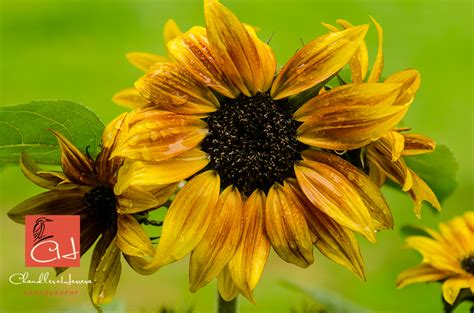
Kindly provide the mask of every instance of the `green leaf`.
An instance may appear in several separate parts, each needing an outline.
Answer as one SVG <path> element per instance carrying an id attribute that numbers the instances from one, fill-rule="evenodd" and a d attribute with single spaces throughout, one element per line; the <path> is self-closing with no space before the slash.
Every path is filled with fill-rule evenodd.
<path id="1" fill-rule="evenodd" d="M 27 151 L 30 157 L 38 163 L 49 164 L 60 164 L 60 158 L 59 146 L 56 139 L 48 129 L 56 130 L 65 136 L 75 145 L 84 152 L 87 150 L 91 156 L 95 156 L 99 150 L 104 125 L 94 113 L 83 105 L 68 101 L 36 101 L 26 104 L 0 106 L 0 162 L 18 162 L 22 151 Z"/>
<path id="2" fill-rule="evenodd" d="M 431 237 L 429 233 L 423 228 L 418 226 L 412 225 L 403 225 L 400 229 L 401 234 L 405 237 L 414 236 L 418 236 Z"/>
<path id="3" fill-rule="evenodd" d="M 324 290 L 318 288 L 310 287 L 303 287 L 289 281 L 282 281 L 282 285 L 288 289 L 296 292 L 306 296 L 317 306 L 321 309 L 318 312 L 322 310 L 322 312 L 341 313 L 351 313 L 355 312 L 362 313 L 373 313 L 373 311 L 359 306 L 340 296 L 334 293 Z"/>
<path id="4" fill-rule="evenodd" d="M 430 186 L 437 196 L 440 202 L 448 197 L 455 189 L 457 185 L 456 178 L 458 168 L 458 164 L 451 150 L 445 145 L 438 145 L 435 151 L 431 153 L 414 156 L 408 156 L 404 158 L 407 165 Z"/>

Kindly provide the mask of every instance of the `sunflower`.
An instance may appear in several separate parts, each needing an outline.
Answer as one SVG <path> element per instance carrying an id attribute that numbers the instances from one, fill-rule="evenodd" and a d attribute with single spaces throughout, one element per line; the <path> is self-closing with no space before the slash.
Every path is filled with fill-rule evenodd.
<path id="1" fill-rule="evenodd" d="M 128 182 L 122 188 L 151 184 L 168 184 L 186 180 L 187 184 L 178 192 L 167 212 L 154 260 L 147 268 L 156 269 L 181 259 L 190 253 L 190 289 L 193 293 L 217 277 L 220 294 L 225 300 L 232 300 L 239 292 L 254 302 L 252 293 L 261 276 L 271 248 L 285 261 L 304 268 L 313 263 L 313 244 L 327 257 L 349 269 L 361 278 L 365 277 L 363 263 L 354 233 L 360 233 L 370 241 L 375 242 L 375 231 L 393 227 L 391 213 L 377 185 L 362 171 L 333 151 L 358 149 L 380 138 L 393 129 L 406 112 L 407 106 L 393 104 L 405 86 L 399 83 L 360 83 L 341 86 L 317 95 L 320 88 L 350 61 L 364 40 L 369 25 L 355 26 L 319 37 L 305 45 L 277 72 L 276 61 L 271 47 L 259 39 L 254 28 L 242 23 L 232 12 L 217 1 L 204 1 L 206 28 L 197 26 L 169 41 L 167 47 L 174 61 L 156 63 L 134 86 L 149 103 L 132 111 L 127 122 L 128 131 L 120 138 L 112 155 L 135 159 L 121 181 Z"/>
<path id="2" fill-rule="evenodd" d="M 136 186 L 118 192 L 113 188 L 117 186 L 117 174 L 121 169 L 123 158 L 110 158 L 117 139 L 122 135 L 122 125 L 127 116 L 125 112 L 109 124 L 103 132 L 102 141 L 102 150 L 95 161 L 83 153 L 58 132 L 53 132 L 58 140 L 61 151 L 61 162 L 62 172 L 43 171 L 23 152 L 20 162 L 21 169 L 27 178 L 37 185 L 50 190 L 24 201 L 8 212 L 8 216 L 16 222 L 23 224 L 25 215 L 80 215 L 80 255 L 82 256 L 94 243 L 100 237 L 93 251 L 89 272 L 89 278 L 93 283 L 89 285 L 89 295 L 94 305 L 100 310 L 99 305 L 110 302 L 114 294 L 120 278 L 121 270 L 120 255 L 121 253 L 132 268 L 140 274 L 150 274 L 155 271 L 141 269 L 151 260 L 155 253 L 149 238 L 138 221 L 146 217 L 146 210 L 158 207 L 165 202 L 176 189 L 176 184 L 161 186 Z M 68 268 L 55 268 L 58 275 Z"/>
<path id="3" fill-rule="evenodd" d="M 422 202 L 427 201 L 436 209 L 441 210 L 440 204 L 436 196 L 429 186 L 411 169 L 406 164 L 402 157 L 430 153 L 435 150 L 436 144 L 434 140 L 420 134 L 410 134 L 404 133 L 407 129 L 394 129 L 374 142 L 359 150 L 350 152 L 347 157 L 351 160 L 361 159 L 368 162 L 359 162 L 360 167 L 369 172 L 369 176 L 380 186 L 384 184 L 387 178 L 401 186 L 403 191 L 407 192 L 414 203 L 414 213 L 420 219 Z M 414 69 L 408 69 L 394 73 L 383 81 L 390 84 L 396 83 L 403 84 L 392 105 L 404 107 L 408 110 L 420 86 L 421 78 L 419 72 Z M 368 71 L 368 52 L 365 42 L 362 42 L 354 55 L 348 63 L 351 70 L 351 79 L 354 84 L 364 82 Z M 379 82 L 384 66 L 383 41 L 383 29 L 377 21 L 372 18 L 378 34 L 379 41 L 377 54 L 370 75 L 366 82 Z M 353 26 L 350 22 L 341 19 L 336 21 L 344 30 Z M 337 27 L 324 23 L 322 24 L 332 32 L 340 31 Z"/>
<path id="4" fill-rule="evenodd" d="M 473 298 L 474 290 L 474 212 L 467 212 L 461 217 L 457 217 L 445 224 L 441 223 L 439 232 L 425 227 L 425 230 L 430 237 L 418 236 L 412 236 L 407 238 L 406 242 L 408 247 L 418 250 L 423 257 L 422 265 L 405 271 L 400 274 L 397 280 L 397 287 L 401 288 L 410 284 L 422 282 L 433 282 L 437 281 L 442 282 L 442 289 L 444 300 L 452 306 L 462 289 L 469 289 Z"/>

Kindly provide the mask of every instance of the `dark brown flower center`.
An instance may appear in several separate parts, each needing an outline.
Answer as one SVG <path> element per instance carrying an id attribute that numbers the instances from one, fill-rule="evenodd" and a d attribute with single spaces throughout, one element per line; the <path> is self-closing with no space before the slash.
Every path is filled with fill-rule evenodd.
<path id="1" fill-rule="evenodd" d="M 107 229 L 116 229 L 117 223 L 116 198 L 112 188 L 105 186 L 99 186 L 94 188 L 85 194 L 84 200 L 87 206 L 86 210 L 88 218 L 92 218 L 96 221 L 103 231 Z"/>
<path id="2" fill-rule="evenodd" d="M 252 97 L 240 96 L 235 99 L 226 99 L 221 102 L 220 109 L 212 114 L 206 119 L 209 129 L 209 133 L 202 143 L 202 150 L 210 155 L 210 167 L 216 170 L 220 175 L 223 187 L 234 184 L 243 194 L 250 195 L 257 188 L 266 191 L 276 182 L 282 182 L 285 178 L 294 177 L 293 165 L 300 157 L 301 146 L 296 139 L 296 130 L 299 124 L 292 118 L 291 107 L 287 99 L 273 100 L 268 93 L 260 93 Z"/>
<path id="3" fill-rule="evenodd" d="M 461 267 L 467 272 L 472 275 L 474 275 L 474 255 L 472 255 L 468 257 L 463 259 L 461 262 Z"/>

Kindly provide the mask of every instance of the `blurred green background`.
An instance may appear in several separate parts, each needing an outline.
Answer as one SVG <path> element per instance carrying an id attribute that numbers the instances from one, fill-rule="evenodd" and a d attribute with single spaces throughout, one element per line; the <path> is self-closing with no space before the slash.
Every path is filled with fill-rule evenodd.
<path id="1" fill-rule="evenodd" d="M 385 74 L 411 67 L 420 70 L 422 77 L 422 87 L 404 123 L 412 128 L 414 132 L 424 133 L 449 146 L 456 155 L 460 167 L 457 190 L 443 205 L 442 214 L 435 214 L 425 206 L 421 222 L 415 219 L 408 196 L 388 188 L 384 189 L 393 210 L 396 224 L 395 230 L 379 233 L 377 245 L 361 240 L 361 248 L 366 263 L 367 282 L 360 281 L 345 269 L 328 261 L 319 253 L 313 266 L 304 270 L 285 263 L 272 254 L 255 294 L 257 306 L 241 299 L 241 312 L 288 312 L 301 307 L 305 300 L 301 295 L 287 290 L 281 284 L 285 279 L 310 288 L 319 288 L 333 292 L 375 312 L 441 312 L 440 290 L 437 284 L 409 286 L 398 291 L 394 286 L 398 272 L 420 262 L 420 257 L 414 252 L 403 248 L 403 239 L 399 231 L 400 225 L 411 224 L 434 226 L 472 208 L 473 192 L 473 124 L 472 78 L 473 72 L 472 1 L 409 0 L 397 1 L 364 0 L 342 1 L 259 0 L 245 1 L 224 1 L 244 22 L 261 27 L 260 37 L 266 38 L 275 31 L 271 44 L 281 65 L 301 46 L 300 39 L 306 42 L 327 32 L 318 22 L 333 22 L 340 17 L 357 24 L 369 23 L 369 15 L 374 16 L 384 28 Z M 162 26 L 172 16 L 184 30 L 196 24 L 203 25 L 202 1 L 124 0 L 1 0 L 1 104 L 16 104 L 42 99 L 66 99 L 82 103 L 94 110 L 105 123 L 124 110 L 111 102 L 112 94 L 130 85 L 142 74 L 126 62 L 124 55 L 130 51 L 145 51 L 163 53 Z M 215 282 L 194 294 L 188 293 L 187 260 L 183 260 L 161 270 L 153 276 L 137 276 L 125 265 L 115 301 L 107 308 L 111 312 L 158 312 L 161 306 L 180 308 L 194 307 L 196 312 L 212 312 L 215 302 Z M 81 293 L 77 296 L 61 297 L 24 296 L 23 291 L 32 287 L 13 286 L 8 283 L 9 274 L 23 271 L 23 227 L 12 222 L 3 214 L 0 218 L 1 223 L 0 312 L 92 312 L 85 287 L 73 287 Z M 1 208 L 4 213 L 22 200 L 41 191 L 25 180 L 17 166 L 9 166 L 1 170 Z M 89 252 L 83 259 L 81 268 L 71 270 L 73 277 L 79 279 L 87 278 Z M 371 60 L 375 58 L 377 40 L 373 25 L 367 37 Z M 31 274 L 40 273 L 41 269 L 29 269 Z M 460 311 L 468 311 L 465 305 Z"/>

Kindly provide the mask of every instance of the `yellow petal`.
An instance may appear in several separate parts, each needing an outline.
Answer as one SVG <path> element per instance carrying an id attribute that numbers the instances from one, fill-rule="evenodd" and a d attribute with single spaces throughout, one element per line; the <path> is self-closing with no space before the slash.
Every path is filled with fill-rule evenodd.
<path id="1" fill-rule="evenodd" d="M 103 235 L 96 245 L 91 259 L 91 263 L 89 269 L 89 279 L 93 282 L 88 287 L 89 295 L 94 305 L 96 306 L 109 303 L 115 294 L 120 278 L 121 270 L 120 255 L 120 251 L 115 242 L 112 232 L 108 232 Z"/>
<path id="2" fill-rule="evenodd" d="M 442 285 L 443 296 L 444 298 L 449 304 L 453 304 L 457 297 L 461 289 L 468 288 L 471 286 L 470 279 L 470 277 L 452 277 L 454 278 L 447 279 Z"/>
<path id="3" fill-rule="evenodd" d="M 24 201 L 17 205 L 7 213 L 10 218 L 17 223 L 24 224 L 24 219 L 25 215 L 74 215 L 82 213 L 85 206 L 84 201 L 85 190 L 75 189 L 72 190 L 56 191 L 50 191 L 39 194 Z"/>
<path id="4" fill-rule="evenodd" d="M 350 69 L 351 67 L 352 81 L 354 83 L 360 83 L 364 80 L 368 70 L 368 52 L 367 47 L 364 40 L 362 41 L 354 56 L 350 59 L 349 63 Z M 345 29 L 348 29 L 354 26 L 347 21 L 340 19 L 336 21 L 340 25 Z"/>
<path id="5" fill-rule="evenodd" d="M 255 190 L 245 202 L 243 212 L 244 216 L 243 221 L 243 230 L 242 239 L 236 252 L 228 264 L 228 267 L 233 281 L 235 285 L 246 298 L 253 302 L 253 297 L 252 292 L 258 283 L 263 272 L 270 250 L 270 244 L 265 232 L 265 221 L 264 217 L 265 201 L 265 195 L 263 191 L 259 190 Z"/>
<path id="6" fill-rule="evenodd" d="M 351 58 L 359 47 L 368 29 L 368 25 L 361 25 L 339 32 L 329 34 L 319 37 L 307 44 L 302 48 L 290 59 L 277 76 L 271 88 L 271 94 L 274 99 L 279 99 L 294 95 L 320 83 L 332 76 L 344 66 Z"/>
<path id="7" fill-rule="evenodd" d="M 365 279 L 364 263 L 362 259 L 357 241 L 352 232 L 341 226 L 310 203 L 306 198 L 296 181 L 292 181 L 290 184 L 294 196 L 300 199 L 303 204 L 304 211 L 309 228 L 316 238 L 314 244 L 320 251 L 325 256 L 335 262 L 347 268 L 362 279 Z"/>
<path id="8" fill-rule="evenodd" d="M 128 60 L 132 65 L 141 70 L 145 72 L 146 72 L 155 64 L 161 62 L 167 62 L 167 58 L 164 57 L 159 55 L 143 52 L 131 52 L 126 54 L 126 56 Z"/>
<path id="9" fill-rule="evenodd" d="M 52 172 L 42 171 L 34 161 L 30 158 L 26 152 L 22 152 L 20 160 L 20 168 L 24 175 L 31 181 L 40 187 L 52 190 L 64 190 L 73 189 L 78 187 L 77 185 L 72 183 L 62 172 Z"/>
<path id="10" fill-rule="evenodd" d="M 126 161 L 120 169 L 118 174 L 117 183 L 114 188 L 115 194 L 120 194 L 130 187 L 143 186 L 164 185 L 181 181 L 187 179 L 206 166 L 209 162 L 207 154 L 198 149 L 192 149 L 181 154 L 173 158 L 159 162 Z"/>
<path id="11" fill-rule="evenodd" d="M 154 256 L 155 252 L 151 244 L 149 237 L 142 227 L 134 217 L 130 215 L 127 214 L 123 215 L 118 215 L 118 227 L 117 232 L 116 243 L 120 250 L 124 253 L 133 256 L 143 257 L 146 256 Z"/>
<path id="12" fill-rule="evenodd" d="M 266 202 L 265 209 L 265 220 L 266 232 L 274 250 L 284 261 L 294 264 L 300 267 L 305 268 L 312 264 L 314 261 L 312 246 L 312 239 L 302 209 L 302 203 L 292 196 L 292 191 L 286 181 L 283 186 L 277 183 L 270 188 Z"/>
<path id="13" fill-rule="evenodd" d="M 173 19 L 168 19 L 165 24 L 164 27 L 163 32 L 164 44 L 165 48 L 169 42 L 183 33 L 177 24 Z"/>
<path id="14" fill-rule="evenodd" d="M 146 256 L 142 257 L 132 256 L 126 254 L 122 254 L 127 262 L 133 270 L 139 274 L 144 275 L 150 275 L 156 272 L 158 270 L 156 269 L 143 269 L 154 259 L 151 257 Z"/>
<path id="15" fill-rule="evenodd" d="M 452 273 L 448 271 L 438 270 L 440 269 L 435 268 L 428 264 L 421 264 L 420 266 L 406 270 L 401 273 L 400 274 L 397 279 L 397 288 L 402 288 L 408 285 L 415 283 L 428 282 L 432 282 L 442 280 L 452 275 Z"/>
<path id="16" fill-rule="evenodd" d="M 135 84 L 136 89 L 140 92 L 143 97 L 147 99 L 160 109 L 162 109 L 177 113 L 188 114 L 204 114 L 212 112 L 218 109 L 219 105 L 218 101 L 212 92 L 204 85 L 198 81 L 183 67 L 176 63 L 157 63 L 148 71 L 146 75 L 139 79 Z"/>
<path id="17" fill-rule="evenodd" d="M 211 171 L 207 171 L 191 179 L 178 193 L 172 203 L 165 217 L 159 244 L 156 252 L 154 261 L 147 268 L 158 268 L 182 258 L 194 249 L 202 239 L 213 217 L 213 213 L 218 200 L 220 189 L 220 179 L 216 172 Z"/>
<path id="18" fill-rule="evenodd" d="M 225 266 L 221 273 L 218 276 L 218 280 L 217 284 L 218 290 L 222 298 L 223 299 L 228 302 L 233 300 L 239 293 L 239 291 L 235 285 L 232 279 L 227 266 Z"/>
<path id="19" fill-rule="evenodd" d="M 94 164 L 93 160 L 86 156 L 65 137 L 61 134 L 53 130 L 49 130 L 56 136 L 60 147 L 61 153 L 61 166 L 65 175 L 73 182 L 78 184 L 87 185 L 97 185 L 96 174 L 94 168 Z"/>
<path id="20" fill-rule="evenodd" d="M 409 171 L 411 174 L 413 182 L 412 186 L 408 193 L 414 203 L 414 209 L 415 215 L 419 218 L 421 218 L 421 210 L 422 202 L 425 201 L 429 202 L 431 205 L 439 211 L 441 210 L 441 206 L 436 196 L 429 186 L 413 171 L 410 168 Z"/>
<path id="21" fill-rule="evenodd" d="M 319 151 L 311 150 L 307 150 L 302 152 L 303 159 L 323 163 L 333 168 L 346 177 L 352 184 L 368 209 L 373 221 L 374 226 L 376 230 L 385 229 L 389 229 L 393 228 L 393 218 L 389 207 L 383 195 L 378 187 L 367 175 L 347 161 L 336 155 Z"/>
<path id="22" fill-rule="evenodd" d="M 257 92 L 258 80 L 261 79 L 260 72 L 261 67 L 259 54 L 254 42 L 245 27 L 231 11 L 216 0 L 204 0 L 204 10 L 210 49 L 219 66 L 241 92 L 248 96 Z"/>
<path id="23" fill-rule="evenodd" d="M 409 105 L 413 101 L 414 97 L 420 86 L 421 78 L 419 72 L 413 69 L 408 69 L 398 72 L 394 73 L 387 78 L 384 83 L 397 83 L 402 84 L 400 89 L 400 93 L 397 99 L 393 105 Z"/>
<path id="24" fill-rule="evenodd" d="M 387 176 L 386 175 L 382 169 L 375 163 L 374 163 L 368 159 L 367 162 L 369 169 L 369 176 L 372 181 L 379 187 L 382 187 L 386 181 Z"/>
<path id="25" fill-rule="evenodd" d="M 139 159 L 147 161 L 162 161 L 173 157 L 184 152 L 192 149 L 197 146 L 206 135 L 207 131 L 205 122 L 195 116 L 176 114 L 171 112 L 155 110 L 147 107 L 137 109 L 130 113 L 128 124 L 130 129 L 124 135 L 120 137 L 114 150 L 111 155 L 111 157 L 121 156 L 133 159 Z"/>
<path id="26" fill-rule="evenodd" d="M 112 100 L 117 104 L 127 108 L 134 109 L 138 107 L 141 107 L 146 105 L 150 102 L 142 96 L 138 91 L 136 88 L 128 88 L 121 91 L 120 91 L 113 96 Z"/>
<path id="27" fill-rule="evenodd" d="M 154 208 L 157 208 L 164 204 L 175 192 L 178 186 L 178 183 L 173 183 L 175 184 L 146 186 L 136 186 L 127 188 L 124 192 L 119 195 L 116 194 L 117 204 L 117 212 L 121 214 L 130 214 L 140 212 Z"/>
<path id="28" fill-rule="evenodd" d="M 432 139 L 423 135 L 415 134 L 403 134 L 405 143 L 404 148 L 402 155 L 406 156 L 409 155 L 417 155 L 422 154 L 429 153 L 434 151 L 436 147 L 436 142 Z"/>
<path id="29" fill-rule="evenodd" d="M 384 65 L 383 44 L 383 30 L 379 23 L 372 17 L 371 18 L 376 28 L 378 36 L 378 49 L 375 61 L 368 79 L 368 82 L 378 82 L 380 79 Z"/>
<path id="30" fill-rule="evenodd" d="M 233 256 L 241 240 L 242 228 L 243 203 L 239 191 L 234 186 L 229 186 L 222 192 L 212 217 L 212 227 L 208 227 L 206 233 L 191 254 L 189 269 L 190 291 L 194 292 L 207 284 L 221 272 Z"/>
<path id="31" fill-rule="evenodd" d="M 200 82 L 229 98 L 234 98 L 238 96 L 240 92 L 233 84 L 229 78 L 225 74 L 211 53 L 205 28 L 201 27 L 193 27 L 187 32 L 177 37 L 168 43 L 168 48 L 173 57 L 195 77 Z"/>
<path id="32" fill-rule="evenodd" d="M 345 176 L 329 166 L 318 162 L 304 160 L 295 165 L 295 171 L 298 183 L 309 201 L 327 215 L 343 226 L 348 228 L 365 236 L 370 241 L 375 242 L 375 233 L 370 214 L 368 209 L 352 184 Z"/>
<path id="33" fill-rule="evenodd" d="M 405 144 L 405 137 L 401 134 L 400 133 L 395 131 L 392 131 L 390 132 L 384 136 L 383 136 L 385 141 L 386 140 L 391 149 L 391 158 L 392 162 L 394 162 L 398 160 L 401 156 L 404 150 Z"/>

